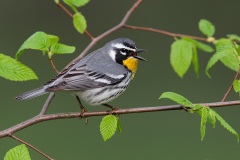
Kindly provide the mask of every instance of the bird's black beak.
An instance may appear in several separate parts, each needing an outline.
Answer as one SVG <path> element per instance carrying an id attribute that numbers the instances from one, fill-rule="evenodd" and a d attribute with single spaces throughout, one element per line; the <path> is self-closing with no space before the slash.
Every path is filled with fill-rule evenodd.
<path id="1" fill-rule="evenodd" d="M 137 55 L 137 54 L 143 52 L 148 52 L 146 50 L 142 49 L 137 49 L 137 51 L 135 53 L 136 55 L 134 55 L 134 58 L 144 61 L 148 61 L 147 60 Z"/>

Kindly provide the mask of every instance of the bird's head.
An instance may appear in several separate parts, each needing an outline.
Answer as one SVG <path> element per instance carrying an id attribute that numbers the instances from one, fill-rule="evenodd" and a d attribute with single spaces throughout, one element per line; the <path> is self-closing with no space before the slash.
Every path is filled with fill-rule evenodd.
<path id="1" fill-rule="evenodd" d="M 147 52 L 146 51 L 142 49 L 138 49 L 134 41 L 131 40 L 127 38 L 119 38 L 108 43 L 107 45 L 109 45 L 109 51 L 108 53 L 112 60 L 124 66 L 133 73 L 133 77 L 137 69 L 138 65 L 138 60 L 146 61 L 147 60 L 143 58 L 138 55 L 138 53 L 145 52 Z"/>

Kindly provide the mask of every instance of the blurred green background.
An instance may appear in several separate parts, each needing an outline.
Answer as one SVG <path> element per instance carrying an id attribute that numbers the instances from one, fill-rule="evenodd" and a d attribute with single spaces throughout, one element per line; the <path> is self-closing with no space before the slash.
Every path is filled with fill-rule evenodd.
<path id="1" fill-rule="evenodd" d="M 57 160 L 75 160 L 79 159 L 106 160 L 136 159 L 141 160 L 149 159 L 153 160 L 158 159 L 173 160 L 177 159 L 186 160 L 238 160 L 240 156 L 240 146 L 235 137 L 219 125 L 214 129 L 208 125 L 205 139 L 201 142 L 199 129 L 200 125 L 200 117 L 194 114 L 190 114 L 183 111 L 160 112 L 125 115 L 121 116 L 123 132 L 117 134 L 107 142 L 103 141 L 99 131 L 100 117 L 89 118 L 88 126 L 84 124 L 84 120 L 78 119 L 67 119 L 44 122 L 27 128 L 17 133 L 17 136 L 30 143 Z M 194 103 L 201 102 L 211 102 L 220 101 L 236 74 L 219 63 L 210 70 L 212 78 L 208 78 L 204 72 L 207 62 L 211 54 L 200 52 L 199 56 L 200 64 L 200 78 L 196 78 L 192 67 L 182 80 L 175 74 L 169 63 L 170 46 L 173 41 L 173 37 L 168 37 L 160 34 L 126 29 L 122 29 L 101 40 L 92 50 L 99 48 L 107 42 L 118 37 L 128 37 L 135 40 L 139 47 L 148 50 L 147 54 L 141 55 L 149 61 L 141 62 L 136 76 L 127 91 L 110 104 L 123 108 L 132 107 L 168 105 L 176 103 L 166 100 L 158 100 L 159 95 L 166 91 L 172 91 L 183 95 Z M 24 40 L 37 31 L 43 31 L 60 37 L 60 42 L 77 47 L 76 53 L 69 55 L 62 55 L 53 57 L 57 67 L 60 70 L 81 52 L 90 41 L 85 35 L 79 35 L 72 25 L 72 20 L 60 9 L 56 5 L 53 0 L 0 0 L 0 52 L 13 57 Z M 201 18 L 205 18 L 213 22 L 216 27 L 216 39 L 231 33 L 240 34 L 240 21 L 239 0 L 222 1 L 216 0 L 180 0 L 176 1 L 170 0 L 145 0 L 129 19 L 128 24 L 157 28 L 173 32 L 199 36 L 204 37 L 198 30 L 198 22 Z M 0 131 L 34 116 L 39 113 L 47 95 L 32 100 L 21 102 L 15 101 L 13 97 L 28 90 L 39 87 L 55 75 L 46 56 L 38 52 L 28 50 L 20 57 L 20 61 L 32 68 L 38 74 L 39 80 L 23 82 L 13 82 L 0 78 L 1 85 L 0 96 Z M 89 30 L 95 37 L 118 23 L 135 1 L 126 0 L 118 1 L 107 0 L 93 1 L 80 9 L 87 19 Z M 68 112 L 78 112 L 79 108 L 74 96 L 69 94 L 59 93 L 53 101 L 47 113 Z M 240 107 L 236 106 L 216 109 L 230 125 L 240 133 L 239 117 Z M 20 143 L 8 137 L 0 140 L 0 154 L 1 160 L 7 151 Z M 29 148 L 32 159 L 37 160 L 45 160 L 42 156 Z M 238 95 L 232 92 L 227 100 L 238 100 Z M 89 110 L 103 110 L 103 107 L 85 106 Z"/>

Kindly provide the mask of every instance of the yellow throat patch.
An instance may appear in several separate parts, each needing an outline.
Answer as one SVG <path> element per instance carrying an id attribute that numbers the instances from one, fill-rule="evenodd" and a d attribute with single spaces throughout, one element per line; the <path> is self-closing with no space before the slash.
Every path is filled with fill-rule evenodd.
<path id="1" fill-rule="evenodd" d="M 138 65 L 138 60 L 134 58 L 130 57 L 128 58 L 127 59 L 123 61 L 123 65 L 127 67 L 132 73 L 132 80 L 134 78 Z"/>

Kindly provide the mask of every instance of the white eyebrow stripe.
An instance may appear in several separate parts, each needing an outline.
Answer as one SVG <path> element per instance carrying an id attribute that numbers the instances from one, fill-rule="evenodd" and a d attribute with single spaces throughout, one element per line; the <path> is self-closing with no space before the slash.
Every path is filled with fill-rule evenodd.
<path id="1" fill-rule="evenodd" d="M 135 51 L 137 50 L 132 48 L 122 45 L 124 44 L 118 43 L 114 43 L 116 44 L 112 44 L 112 48 L 113 47 L 120 49 L 124 48 L 125 49 L 133 51 Z"/>

